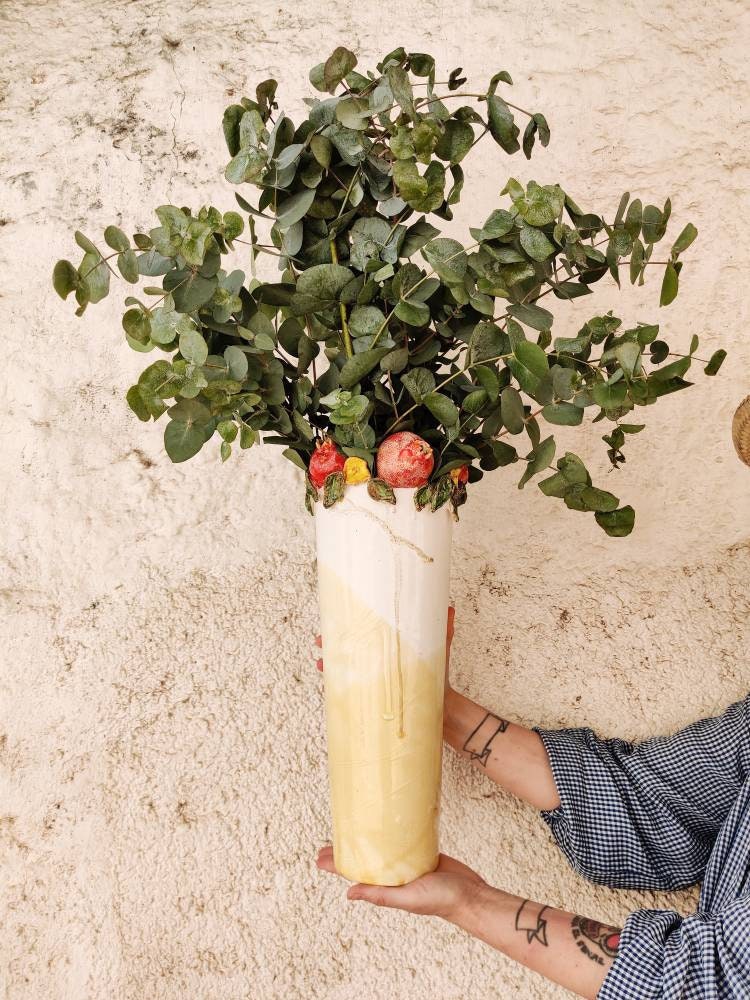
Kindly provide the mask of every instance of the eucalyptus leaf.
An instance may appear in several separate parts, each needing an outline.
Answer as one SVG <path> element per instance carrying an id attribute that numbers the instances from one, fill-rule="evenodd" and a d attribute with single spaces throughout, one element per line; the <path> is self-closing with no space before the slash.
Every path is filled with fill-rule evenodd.
<path id="1" fill-rule="evenodd" d="M 324 89 L 332 93 L 357 64 L 357 58 L 355 54 L 343 46 L 338 46 L 326 61 L 323 67 L 323 77 Z"/>
<path id="2" fill-rule="evenodd" d="M 632 507 L 628 505 L 622 508 L 609 512 L 595 513 L 596 522 L 603 528 L 607 535 L 614 537 L 624 537 L 630 534 L 633 530 L 635 519 L 635 513 Z"/>
<path id="3" fill-rule="evenodd" d="M 541 230 L 528 225 L 524 225 L 521 230 L 520 237 L 520 242 L 522 247 L 531 258 L 536 261 L 544 261 L 555 252 L 555 247 Z"/>
<path id="4" fill-rule="evenodd" d="M 395 309 L 395 315 L 404 322 L 414 327 L 423 327 L 430 321 L 430 311 L 428 306 L 423 303 L 400 300 Z"/>
<path id="5" fill-rule="evenodd" d="M 520 148 L 518 137 L 520 131 L 514 120 L 512 112 L 506 103 L 496 95 L 492 93 L 487 99 L 489 130 L 494 140 L 509 154 L 517 152 Z"/>
<path id="6" fill-rule="evenodd" d="M 401 376 L 401 382 L 407 390 L 416 403 L 422 403 L 427 396 L 432 393 L 435 388 L 435 379 L 433 375 L 428 369 L 419 368 L 413 368 Z"/>
<path id="7" fill-rule="evenodd" d="M 179 346 L 180 352 L 185 359 L 196 365 L 202 365 L 206 360 L 208 356 L 208 347 L 202 335 L 196 329 L 190 329 L 180 334 L 179 341 Z"/>
<path id="8" fill-rule="evenodd" d="M 545 405 L 541 412 L 541 416 L 549 423 L 558 425 L 571 426 L 577 426 L 581 424 L 583 417 L 583 410 L 569 402 L 557 402 Z"/>
<path id="9" fill-rule="evenodd" d="M 74 266 L 67 260 L 61 260 L 56 263 L 53 273 L 53 285 L 56 291 L 61 298 L 66 299 L 70 292 L 75 290 L 79 283 L 79 278 L 78 273 Z"/>
<path id="10" fill-rule="evenodd" d="M 337 301 L 343 289 L 355 275 L 351 270 L 339 264 L 320 264 L 309 268 L 302 272 L 297 282 L 297 292 L 292 301 L 292 309 L 298 314 L 306 312 L 316 312 L 327 308 Z"/>
<path id="11" fill-rule="evenodd" d="M 293 195 L 280 204 L 277 213 L 277 226 L 282 231 L 287 230 L 306 215 L 315 198 L 316 193 L 315 189 L 306 189 Z"/>
<path id="12" fill-rule="evenodd" d="M 704 373 L 709 376 L 713 376 L 717 374 L 721 367 L 727 355 L 726 349 L 719 349 L 713 353 L 704 369 Z"/>
<path id="13" fill-rule="evenodd" d="M 518 485 L 518 489 L 522 489 L 529 480 L 535 475 L 547 468 L 553 460 L 556 448 L 555 442 L 553 437 L 548 437 L 539 443 L 527 457 L 527 466 Z"/>
<path id="14" fill-rule="evenodd" d="M 374 306 L 368 305 L 356 307 L 351 313 L 348 323 L 351 334 L 355 337 L 362 337 L 376 334 L 385 324 L 386 318 L 381 309 Z"/>
<path id="15" fill-rule="evenodd" d="M 660 298 L 660 305 L 663 306 L 669 305 L 677 296 L 679 284 L 678 273 L 674 265 L 670 262 L 666 267 L 664 273 Z"/>
<path id="16" fill-rule="evenodd" d="M 118 255 L 117 260 L 118 269 L 125 280 L 132 284 L 138 283 L 139 275 L 138 261 L 134 250 L 126 250 Z"/>
<path id="17" fill-rule="evenodd" d="M 108 225 L 104 232 L 104 238 L 107 245 L 116 251 L 126 251 L 130 249 L 130 241 L 125 233 L 115 225 Z"/>
<path id="18" fill-rule="evenodd" d="M 435 150 L 436 155 L 442 159 L 454 164 L 459 163 L 472 147 L 474 140 L 474 131 L 470 124 L 450 118 L 443 126 L 443 133 L 436 145 Z"/>
<path id="19" fill-rule="evenodd" d="M 694 241 L 698 234 L 696 227 L 692 223 L 688 223 L 677 238 L 672 248 L 672 253 L 676 255 L 685 251 Z"/>
<path id="20" fill-rule="evenodd" d="M 379 364 L 380 360 L 389 352 L 390 348 L 381 347 L 361 352 L 348 359 L 341 370 L 339 382 L 342 388 L 348 389 L 355 385 Z"/>
<path id="21" fill-rule="evenodd" d="M 525 422 L 525 414 L 523 402 L 520 394 L 514 387 L 508 386 L 502 390 L 500 397 L 501 403 L 502 424 L 507 428 L 508 432 L 515 435 L 520 433 L 524 430 Z"/>
<path id="22" fill-rule="evenodd" d="M 171 420 L 165 425 L 164 436 L 164 445 L 169 458 L 175 463 L 180 463 L 189 459 L 198 453 L 207 440 L 206 430 L 203 426 L 192 423 L 188 423 L 177 420 Z"/>
<path id="23" fill-rule="evenodd" d="M 95 250 L 95 252 L 87 252 L 84 256 L 78 270 L 79 278 L 79 284 L 85 282 L 87 293 L 87 298 L 92 304 L 100 301 L 109 293 L 110 279 L 110 270 L 99 252 Z"/>
<path id="24" fill-rule="evenodd" d="M 518 362 L 526 369 L 538 378 L 544 378 L 549 372 L 547 357 L 545 353 L 539 346 L 528 341 L 522 341 L 514 346 L 513 353 Z"/>
<path id="25" fill-rule="evenodd" d="M 431 392 L 424 397 L 424 404 L 438 421 L 446 427 L 450 427 L 457 424 L 459 420 L 459 411 L 455 404 L 447 395 L 437 392 Z"/>

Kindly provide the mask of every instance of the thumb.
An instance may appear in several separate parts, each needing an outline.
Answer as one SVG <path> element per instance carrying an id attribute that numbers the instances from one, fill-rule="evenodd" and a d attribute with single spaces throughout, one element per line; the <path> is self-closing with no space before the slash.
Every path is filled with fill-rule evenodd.
<path id="1" fill-rule="evenodd" d="M 448 609 L 447 620 L 446 647 L 446 660 L 449 661 L 450 657 L 450 653 L 455 627 L 455 607 L 451 604 Z"/>

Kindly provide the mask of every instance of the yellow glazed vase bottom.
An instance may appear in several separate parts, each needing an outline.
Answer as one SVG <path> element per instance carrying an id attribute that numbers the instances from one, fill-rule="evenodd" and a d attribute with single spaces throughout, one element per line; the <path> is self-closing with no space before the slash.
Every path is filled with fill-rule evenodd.
<path id="1" fill-rule="evenodd" d="M 443 637 L 430 657 L 419 656 L 396 629 L 356 597 L 351 588 L 334 572 L 319 564 L 319 592 L 324 643 L 324 674 L 334 859 L 338 872 L 351 881 L 382 885 L 401 885 L 435 869 L 439 861 L 438 834 L 441 774 L 445 647 Z"/>

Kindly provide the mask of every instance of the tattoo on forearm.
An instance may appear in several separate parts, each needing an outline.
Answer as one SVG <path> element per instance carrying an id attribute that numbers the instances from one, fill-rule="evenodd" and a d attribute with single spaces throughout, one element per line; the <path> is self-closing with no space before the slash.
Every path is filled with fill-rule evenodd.
<path id="1" fill-rule="evenodd" d="M 498 734 L 503 733 L 509 728 L 509 722 L 493 714 L 488 712 L 484 718 L 470 734 L 463 745 L 463 750 L 469 754 L 471 760 L 477 760 L 485 767 L 490 756 L 492 742 Z"/>
<path id="2" fill-rule="evenodd" d="M 602 924 L 597 921 L 579 916 L 574 916 L 571 923 L 572 934 L 578 948 L 586 957 L 600 965 L 605 965 L 605 959 L 611 959 L 617 957 L 620 939 L 620 930 L 616 928 Z"/>
<path id="3" fill-rule="evenodd" d="M 529 900 L 524 900 L 516 913 L 515 922 L 515 929 L 526 934 L 529 945 L 535 940 L 545 947 L 548 945 L 547 934 L 547 922 L 543 915 L 548 907 Z"/>

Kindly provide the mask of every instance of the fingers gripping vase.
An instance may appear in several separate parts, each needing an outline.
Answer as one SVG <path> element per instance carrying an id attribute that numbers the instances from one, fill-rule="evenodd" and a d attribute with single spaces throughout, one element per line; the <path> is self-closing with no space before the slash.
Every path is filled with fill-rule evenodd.
<path id="1" fill-rule="evenodd" d="M 412 490 L 396 489 L 396 505 L 372 500 L 364 484 L 347 487 L 344 499 L 327 509 L 318 503 L 315 513 L 333 835 L 334 862 L 339 873 L 353 881 L 384 885 L 401 885 L 437 867 L 438 835 L 442 748 L 442 725 L 452 517 L 447 504 L 436 511 L 415 509 Z"/>

